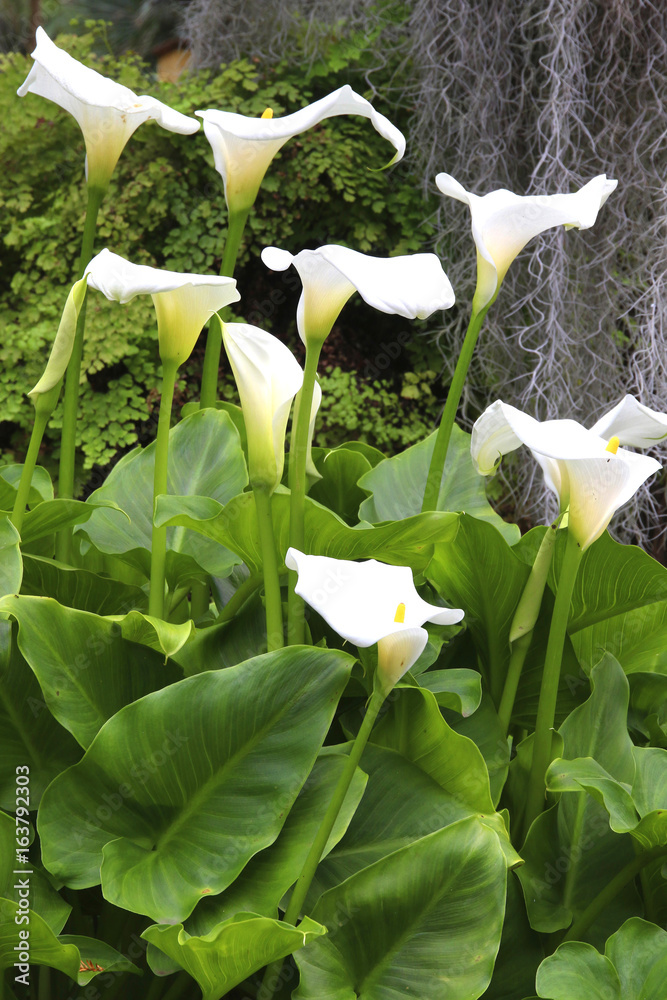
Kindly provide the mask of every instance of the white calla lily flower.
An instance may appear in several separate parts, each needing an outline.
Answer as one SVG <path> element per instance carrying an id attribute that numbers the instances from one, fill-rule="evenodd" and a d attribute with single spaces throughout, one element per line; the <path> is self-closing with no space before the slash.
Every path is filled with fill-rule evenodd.
<path id="1" fill-rule="evenodd" d="M 401 159 L 405 150 L 405 140 L 401 132 L 385 117 L 376 111 L 369 102 L 345 85 L 335 92 L 292 114 L 276 118 L 265 112 L 266 117 L 254 118 L 234 113 L 210 109 L 194 112 L 204 120 L 204 131 L 213 151 L 215 168 L 222 175 L 226 201 L 230 211 L 247 211 L 254 202 L 264 176 L 274 156 L 289 139 L 307 130 L 327 118 L 346 114 L 361 115 L 369 119 L 378 133 L 391 143 L 396 151 L 391 164 Z"/>
<path id="2" fill-rule="evenodd" d="M 602 175 L 595 177 L 576 192 L 567 194 L 520 196 L 502 188 L 481 197 L 467 190 L 449 174 L 441 173 L 435 177 L 436 184 L 441 192 L 468 205 L 471 212 L 473 237 L 477 248 L 478 277 L 472 312 L 478 312 L 493 301 L 512 261 L 532 238 L 548 229 L 561 225 L 567 228 L 587 229 L 595 223 L 598 212 L 618 183 Z"/>
<path id="3" fill-rule="evenodd" d="M 316 250 L 303 250 L 295 255 L 276 247 L 265 247 L 261 255 L 266 266 L 273 270 L 285 270 L 293 263 L 301 278 L 303 287 L 297 310 L 297 323 L 300 336 L 304 342 L 320 343 L 325 339 L 344 305 L 356 290 L 368 304 L 382 312 L 412 319 L 429 317 L 435 310 L 451 308 L 455 301 L 454 291 L 436 254 L 424 253 L 384 258 L 372 257 L 342 246 L 326 245 Z"/>
<path id="4" fill-rule="evenodd" d="M 132 263 L 105 248 L 90 263 L 84 272 L 88 277 L 88 286 L 101 292 L 110 300 L 126 304 L 139 294 L 151 294 L 156 309 L 160 355 L 163 362 L 175 362 L 178 366 L 189 357 L 201 331 L 212 315 L 227 305 L 240 299 L 235 280 L 229 277 L 175 272 Z"/>
<path id="5" fill-rule="evenodd" d="M 303 370 L 288 347 L 272 335 L 257 327 L 241 323 L 222 323 L 223 340 L 239 391 L 247 434 L 250 483 L 254 487 L 263 487 L 272 492 L 281 481 L 284 465 L 286 427 L 293 399 L 303 383 Z"/>
<path id="6" fill-rule="evenodd" d="M 634 397 L 628 394 L 610 412 L 599 419 L 591 429 L 592 433 L 605 437 L 617 436 L 621 444 L 642 448 L 649 448 L 667 437 L 667 414 L 660 413 L 642 404 Z"/>
<path id="7" fill-rule="evenodd" d="M 425 602 L 417 593 L 410 568 L 385 564 L 373 559 L 361 562 L 305 554 L 291 546 L 285 557 L 286 566 L 299 574 L 295 592 L 318 612 L 339 635 L 363 648 L 378 643 L 378 670 L 384 689 L 389 690 L 416 661 L 426 645 L 428 634 L 422 627 L 425 621 L 446 625 L 459 623 L 465 615 L 463 610 L 437 607 Z"/>
<path id="8" fill-rule="evenodd" d="M 620 448 L 620 435 L 598 433 L 605 421 L 604 417 L 590 431 L 574 420 L 552 420 L 541 422 L 511 406 L 497 400 L 482 414 L 473 427 L 471 445 L 472 456 L 479 472 L 486 476 L 494 472 L 502 456 L 517 449 L 523 444 L 529 448 L 543 471 L 547 487 L 559 497 L 561 512 L 568 511 L 568 529 L 574 536 L 582 549 L 586 549 L 604 532 L 614 513 L 630 499 L 649 476 L 662 468 L 655 459 Z M 630 428 L 628 421 L 625 440 L 629 442 Z M 646 421 L 645 414 L 639 413 L 640 419 Z"/>
<path id="9" fill-rule="evenodd" d="M 19 97 L 30 92 L 52 101 L 70 113 L 77 121 L 83 133 L 86 149 L 86 175 L 89 183 L 102 188 L 106 186 L 125 144 L 137 128 L 148 120 L 156 120 L 164 129 L 181 134 L 194 134 L 201 126 L 197 120 L 175 111 L 156 99 L 146 95 L 138 96 L 128 88 L 83 65 L 53 43 L 44 30 L 38 26 L 36 34 L 36 47 L 32 54 L 34 63 L 27 78 L 18 90 Z"/>

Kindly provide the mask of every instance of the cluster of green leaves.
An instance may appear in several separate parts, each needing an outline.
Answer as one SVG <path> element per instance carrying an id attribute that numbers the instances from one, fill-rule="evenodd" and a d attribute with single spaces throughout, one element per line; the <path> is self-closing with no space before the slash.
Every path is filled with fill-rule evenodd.
<path id="1" fill-rule="evenodd" d="M 0 243 L 4 252 L 0 275 L 0 391 L 4 452 L 11 457 L 23 454 L 33 414 L 23 395 L 40 377 L 76 267 L 85 210 L 84 144 L 76 122 L 56 105 L 31 95 L 18 100 L 16 90 L 29 71 L 30 59 L 11 54 L 0 61 L 0 111 L 5 125 L 0 140 L 0 158 L 4 166 L 0 198 Z M 296 251 L 311 244 L 313 231 L 320 234 L 319 243 L 336 242 L 379 255 L 420 250 L 428 233 L 421 223 L 427 212 L 415 184 L 405 183 L 405 167 L 388 174 L 379 170 L 389 159 L 388 144 L 361 120 L 340 116 L 289 142 L 271 166 L 249 222 L 237 272 L 242 299 L 238 317 L 294 338 L 295 287 L 277 291 L 275 279 L 258 260 L 262 246 L 274 244 Z M 148 124 L 135 133 L 121 157 L 100 214 L 96 251 L 106 246 L 133 261 L 176 270 L 218 273 L 228 220 L 220 177 L 213 168 L 211 151 L 202 130 L 194 136 L 177 136 Z M 138 299 L 122 310 L 96 295 L 89 298 L 79 429 L 84 471 L 96 463 L 104 465 L 136 442 L 158 380 L 155 322 L 150 299 Z M 159 83 L 137 57 L 94 53 L 98 28 L 78 36 L 61 37 L 58 42 L 76 57 L 140 93 L 149 93 L 188 115 L 201 108 L 219 108 L 258 116 L 270 105 L 276 115 L 288 113 L 348 82 L 366 89 L 350 65 L 356 50 L 332 49 L 337 72 L 304 83 L 301 68 L 290 61 L 267 69 L 245 59 L 222 69 L 184 77 L 178 84 Z M 399 399 L 390 380 L 381 389 L 362 376 L 350 376 L 376 398 L 363 432 L 382 445 L 406 443 L 416 437 L 383 436 L 384 410 Z M 183 400 L 198 393 L 201 349 L 184 369 Z M 48 454 L 57 457 L 60 408 L 51 425 Z M 343 321 L 351 329 L 357 319 L 351 304 Z M 381 327 L 365 340 L 369 353 Z"/>

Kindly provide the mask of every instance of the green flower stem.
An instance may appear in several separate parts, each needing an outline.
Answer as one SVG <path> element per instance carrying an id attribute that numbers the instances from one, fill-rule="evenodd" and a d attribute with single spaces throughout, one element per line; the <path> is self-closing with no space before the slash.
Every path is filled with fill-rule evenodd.
<path id="1" fill-rule="evenodd" d="M 41 408 L 36 408 L 32 432 L 28 449 L 25 459 L 14 505 L 10 519 L 19 533 L 21 530 L 34 472 L 43 436 L 52 411 L 42 412 Z"/>
<path id="2" fill-rule="evenodd" d="M 232 620 L 241 609 L 246 602 L 255 592 L 261 586 L 262 578 L 259 574 L 253 574 L 246 579 L 237 589 L 227 603 L 222 609 L 216 619 L 214 624 L 220 624 Z"/>
<path id="3" fill-rule="evenodd" d="M 170 987 L 163 996 L 163 1000 L 177 1000 L 189 989 L 193 989 L 193 978 L 185 971 L 178 974 Z"/>
<path id="4" fill-rule="evenodd" d="M 357 767 L 381 707 L 387 694 L 378 688 L 374 688 L 366 713 L 319 829 L 312 844 L 301 873 L 296 883 L 283 919 L 287 923 L 295 925 L 298 919 L 317 867 L 321 859 Z M 275 991 L 269 985 L 270 981 L 279 976 L 283 961 L 279 961 L 267 967 L 262 986 L 262 994 L 268 1000 L 273 997 Z"/>
<path id="5" fill-rule="evenodd" d="M 422 512 L 436 510 L 441 482 L 453 426 L 465 381 L 483 321 L 490 306 L 490 302 L 477 312 L 473 311 L 448 393 L 436 439 L 428 474 L 422 508 Z"/>
<path id="6" fill-rule="evenodd" d="M 291 494 L 290 501 L 290 528 L 289 545 L 303 552 L 305 533 L 304 525 L 306 486 L 306 467 L 309 439 L 310 416 L 317 370 L 322 343 L 306 345 L 304 376 L 302 388 L 297 396 L 293 418 L 289 457 L 288 482 Z M 297 571 L 288 571 L 288 644 L 303 644 L 305 635 L 304 605 L 302 599 L 294 592 L 298 576 Z"/>
<path id="7" fill-rule="evenodd" d="M 163 362 L 163 373 L 155 452 L 154 486 L 153 495 L 153 511 L 158 496 L 167 492 L 169 434 L 171 417 L 172 404 L 178 365 L 175 361 Z M 152 532 L 150 585 L 148 614 L 158 618 L 164 618 L 164 596 L 166 553 L 166 527 L 157 527 L 153 525 Z"/>
<path id="8" fill-rule="evenodd" d="M 215 406 L 217 398 L 218 377 L 222 344 L 222 330 L 219 318 L 215 314 L 210 321 L 202 373 L 200 400 L 200 408 Z M 233 277 L 236 262 L 250 208 L 229 213 L 228 232 L 223 255 L 220 272 L 222 276 Z"/>
<path id="9" fill-rule="evenodd" d="M 50 968 L 47 966 L 40 966 L 38 976 L 38 1000 L 51 1000 L 51 989 Z"/>
<path id="10" fill-rule="evenodd" d="M 643 852 L 625 865 L 617 874 L 591 902 L 572 925 L 564 936 L 562 941 L 580 940 L 595 920 L 604 910 L 621 890 L 648 864 L 662 857 L 667 857 L 667 846 L 662 845 Z"/>
<path id="11" fill-rule="evenodd" d="M 524 836 L 528 831 L 533 821 L 541 814 L 544 805 L 546 769 L 551 761 L 552 731 L 554 723 L 563 652 L 572 594 L 582 554 L 582 549 L 572 533 L 568 531 L 566 547 L 557 588 L 546 653 L 539 699 L 533 747 L 533 755 L 526 800 L 526 810 L 524 820 Z"/>
<path id="12" fill-rule="evenodd" d="M 74 493 L 76 426 L 78 411 L 79 390 L 86 316 L 86 294 L 78 317 L 76 333 L 66 374 L 61 437 L 61 450 L 59 468 L 58 496 L 62 498 L 72 498 Z M 81 249 L 77 271 L 77 280 L 81 278 L 92 257 L 98 213 L 106 191 L 106 187 L 89 186 L 87 206 Z M 72 528 L 67 528 L 58 533 L 56 541 L 56 557 L 60 562 L 70 562 L 72 533 Z"/>
<path id="13" fill-rule="evenodd" d="M 260 486 L 253 487 L 262 555 L 265 601 L 267 640 L 267 651 L 271 652 L 284 646 L 283 624 L 281 594 L 271 504 L 271 494 L 268 488 Z"/>
<path id="14" fill-rule="evenodd" d="M 517 607 L 510 630 L 511 655 L 504 687 L 498 711 L 499 720 L 505 736 L 508 731 L 522 669 L 532 641 L 532 633 L 539 614 L 554 549 L 556 534 L 555 529 L 548 529 L 545 533 Z"/>

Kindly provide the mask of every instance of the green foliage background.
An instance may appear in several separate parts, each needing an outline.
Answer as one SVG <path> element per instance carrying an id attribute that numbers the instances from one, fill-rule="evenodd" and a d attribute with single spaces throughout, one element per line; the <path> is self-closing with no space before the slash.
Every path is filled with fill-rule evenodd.
<path id="1" fill-rule="evenodd" d="M 21 461 L 33 415 L 25 394 L 41 375 L 76 268 L 85 209 L 83 137 L 74 119 L 52 103 L 32 95 L 20 100 L 15 93 L 29 71 L 31 60 L 16 53 L 0 57 L 0 113 L 5 126 L 0 136 L 0 239 L 3 247 L 0 274 L 0 444 L 8 458 Z M 271 274 L 258 259 L 262 246 L 275 244 L 294 251 L 335 241 L 378 256 L 424 250 L 431 231 L 423 221 L 430 211 L 408 166 L 381 171 L 392 151 L 365 120 L 341 115 L 290 141 L 271 165 L 248 225 L 237 272 L 242 299 L 236 317 L 272 330 L 300 352 L 293 319 L 300 285 L 295 275 Z M 122 155 L 100 214 L 95 252 L 106 246 L 135 262 L 182 271 L 218 272 L 226 227 L 226 209 L 222 188 L 203 129 L 192 137 L 173 135 L 150 123 L 137 130 Z M 324 369 L 325 392 L 319 444 L 335 445 L 350 435 L 392 451 L 420 439 L 435 414 L 424 352 L 410 353 L 407 343 L 419 330 L 357 304 L 348 304 L 327 348 Z M 178 84 L 160 83 L 136 55 L 117 57 L 104 50 L 104 26 L 88 21 L 83 35 L 59 36 L 58 44 L 80 60 L 141 94 L 147 92 L 187 115 L 209 106 L 259 116 L 268 105 L 276 115 L 290 113 L 347 82 L 364 93 L 362 52 L 358 44 L 340 41 L 307 74 L 291 60 L 269 68 L 247 60 L 184 77 Z M 122 308 L 98 295 L 89 296 L 79 432 L 85 480 L 94 464 L 102 465 L 154 432 L 143 425 L 154 412 L 159 375 L 153 306 L 145 296 Z M 182 373 L 178 401 L 197 397 L 203 348 L 200 344 Z M 53 419 L 43 450 L 57 460 L 60 406 Z M 358 389 L 357 407 L 350 404 L 352 389 Z"/>

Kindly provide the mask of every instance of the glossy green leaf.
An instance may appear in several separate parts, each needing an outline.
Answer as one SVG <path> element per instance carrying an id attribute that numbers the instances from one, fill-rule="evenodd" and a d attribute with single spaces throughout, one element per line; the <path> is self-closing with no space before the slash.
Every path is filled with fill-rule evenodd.
<path id="1" fill-rule="evenodd" d="M 307 916 L 297 928 L 277 920 L 247 912 L 237 914 L 229 920 L 219 925 L 204 937 L 190 936 L 180 924 L 169 926 L 152 925 L 145 930 L 142 936 L 176 961 L 199 983 L 204 1000 L 218 1000 L 234 987 L 266 965 L 283 958 L 326 933 L 325 929 Z"/>
<path id="2" fill-rule="evenodd" d="M 370 495 L 361 506 L 358 514 L 362 519 L 375 523 L 388 520 L 400 520 L 421 512 L 425 486 L 436 437 L 436 432 L 392 458 L 387 458 L 364 476 L 358 485 Z M 516 543 L 520 536 L 519 527 L 504 522 L 493 510 L 486 499 L 485 479 L 476 472 L 470 456 L 470 435 L 454 424 L 438 498 L 436 510 L 463 512 L 491 523 L 511 545 Z"/>
<path id="3" fill-rule="evenodd" d="M 253 857 L 232 885 L 220 894 L 202 899 L 186 923 L 188 933 L 200 936 L 206 934 L 221 922 L 230 918 L 237 912 L 248 911 L 273 918 L 278 917 L 278 906 L 283 897 L 301 873 L 304 862 L 348 758 L 338 747 L 327 747 L 322 750 L 275 843 Z M 344 835 L 364 793 L 367 777 L 358 767 L 325 848 L 324 857 L 328 854 Z"/>
<path id="4" fill-rule="evenodd" d="M 11 968 L 18 959 L 20 964 L 23 955 L 29 956 L 29 962 L 22 965 L 45 965 L 63 972 L 76 982 L 81 961 L 78 949 L 74 945 L 61 943 L 49 926 L 38 914 L 28 910 L 21 910 L 16 902 L 0 898 L 0 971 Z M 15 975 L 25 975 L 28 970 L 20 967 L 14 970 Z M 18 987 L 28 985 L 32 978 L 28 972 L 28 979 L 18 983 Z M 21 951 L 26 939 L 27 934 L 29 943 L 29 951 Z"/>
<path id="5" fill-rule="evenodd" d="M 126 957 L 103 941 L 80 935 L 61 935 L 58 940 L 65 945 L 73 945 L 78 949 L 81 963 L 91 963 L 97 968 L 89 969 L 80 969 L 77 976 L 78 985 L 84 986 L 102 972 L 142 974 L 141 970 Z"/>
<path id="6" fill-rule="evenodd" d="M 485 692 L 477 709 L 471 715 L 453 716 L 451 711 L 445 710 L 445 717 L 451 728 L 457 733 L 471 740 L 478 748 L 484 760 L 488 772 L 492 801 L 496 806 L 506 782 L 510 759 L 510 749 L 508 741 L 502 730 L 497 713 L 489 695 Z"/>
<path id="7" fill-rule="evenodd" d="M 320 895 L 380 859 L 435 831 L 472 815 L 478 815 L 475 795 L 472 802 L 455 794 L 457 785 L 456 762 L 452 762 L 452 790 L 446 789 L 425 771 L 397 751 L 369 743 L 363 753 L 360 766 L 369 776 L 366 790 L 343 838 L 319 864 L 304 910 L 310 913 Z"/>
<path id="8" fill-rule="evenodd" d="M 482 697 L 481 682 L 481 676 L 478 672 L 464 668 L 452 668 L 445 670 L 433 670 L 420 674 L 418 680 L 419 686 L 432 692 L 439 706 L 455 711 L 465 717 L 472 715 L 479 706 Z"/>
<path id="9" fill-rule="evenodd" d="M 334 514 L 307 497 L 305 508 L 305 548 L 308 553 L 350 560 L 373 558 L 391 563 L 411 566 L 414 570 L 423 569 L 431 559 L 434 543 L 453 538 L 458 524 L 458 515 L 446 513 L 428 513 L 387 525 L 352 528 Z M 207 498 L 160 496 L 156 505 L 156 524 L 179 525 L 189 527 L 237 553 L 254 573 L 260 571 L 262 563 L 261 552 L 253 495 L 246 493 L 236 497 L 223 507 Z M 283 559 L 289 545 L 289 494 L 276 492 L 271 499 L 277 550 Z"/>
<path id="10" fill-rule="evenodd" d="M 247 483 L 247 469 L 238 434 L 229 416 L 224 412 L 206 408 L 191 415 L 171 429 L 169 437 L 169 463 L 168 490 L 170 494 L 209 497 L 223 504 L 241 492 Z M 118 555 L 149 577 L 153 505 L 153 486 L 155 442 L 144 448 L 135 449 L 115 466 L 102 487 L 91 494 L 88 503 L 104 499 L 111 499 L 130 517 L 130 524 L 120 512 L 102 510 L 95 513 L 86 526 L 85 533 L 99 551 Z M 168 532 L 167 578 L 171 587 L 208 574 L 225 577 L 238 560 L 229 552 L 194 533 L 181 530 Z"/>
<path id="11" fill-rule="evenodd" d="M 330 934 L 312 942 L 294 956 L 302 976 L 294 1000 L 393 1000 L 398 994 L 440 1000 L 480 997 L 489 983 L 501 936 L 506 890 L 506 863 L 496 835 L 472 817 L 439 830 L 376 862 L 323 895 L 312 913 L 313 919 L 326 926 Z"/>
<path id="12" fill-rule="evenodd" d="M 56 722 L 48 708 L 37 679 L 18 649 L 16 638 L 17 626 L 12 627 L 10 621 L 0 621 L 0 808 L 13 811 L 16 805 L 15 782 L 16 766 L 27 765 L 30 769 L 31 808 L 36 808 L 45 788 L 58 773 L 77 761 L 81 755 L 81 749 L 72 736 Z"/>
<path id="13" fill-rule="evenodd" d="M 551 1000 L 629 1000 L 621 994 L 620 981 L 612 962 L 605 956 L 601 955 L 592 945 L 577 941 L 561 944 L 555 953 L 544 960 L 537 973 L 536 986 L 539 996 Z"/>
<path id="14" fill-rule="evenodd" d="M 499 704 L 510 655 L 509 634 L 515 610 L 529 574 L 529 568 L 493 526 L 470 516 L 461 516 L 459 530 L 454 540 L 440 543 L 426 572 L 427 579 L 432 583 L 438 593 L 454 606 L 463 607 L 466 612 L 465 622 L 472 635 L 482 668 L 495 702 Z"/>
<path id="15" fill-rule="evenodd" d="M 39 915 L 56 935 L 61 931 L 71 910 L 71 906 L 56 892 L 43 869 L 31 859 L 27 864 L 21 864 L 20 857 L 28 857 L 27 853 L 17 856 L 17 849 L 25 847 L 17 840 L 32 839 L 32 830 L 28 830 L 28 819 L 18 811 L 26 806 L 15 794 L 14 808 L 17 812 L 17 818 L 0 811 L 0 897 L 18 904 L 20 900 L 18 892 L 27 879 L 28 884 L 30 909 Z M 25 869 L 30 875 L 18 874 Z M 21 774 L 26 775 L 24 769 Z"/>
<path id="16" fill-rule="evenodd" d="M 627 675 L 638 671 L 667 673 L 667 567 L 661 565 L 637 547 L 617 543 L 606 533 L 584 553 L 573 596 L 573 615 L 567 628 L 578 659 L 587 674 L 599 658 L 601 649 L 618 659 Z"/>
<path id="17" fill-rule="evenodd" d="M 667 994 L 667 933 L 664 929 L 638 917 L 629 918 L 606 942 L 603 956 L 589 945 L 578 942 L 568 942 L 559 946 L 555 953 L 544 960 L 538 971 L 536 985 L 540 997 L 550 1000 L 662 1000 Z"/>
<path id="18" fill-rule="evenodd" d="M 0 596 L 7 594 L 17 594 L 21 586 L 23 567 L 20 548 L 20 535 L 7 516 L 0 515 Z"/>
<path id="19" fill-rule="evenodd" d="M 489 777 L 481 752 L 472 741 L 454 732 L 442 717 L 435 696 L 429 691 L 419 688 L 402 688 L 373 730 L 371 736 L 373 743 L 396 750 L 423 770 L 435 781 L 472 812 L 493 813 L 494 807 L 490 796 Z"/>
<path id="20" fill-rule="evenodd" d="M 23 554 L 23 580 L 21 586 L 21 594 L 29 596 L 53 597 L 60 604 L 101 615 L 121 614 L 132 609 L 143 610 L 147 605 L 147 595 L 138 587 L 96 574 L 87 569 L 78 569 L 57 563 L 50 559 L 28 554 Z"/>
<path id="21" fill-rule="evenodd" d="M 19 484 L 23 470 L 23 464 L 11 464 L 0 467 L 0 511 L 12 511 L 15 502 Z M 46 469 L 40 466 L 36 466 L 33 472 L 28 501 L 30 507 L 34 506 L 44 500 L 53 500 L 54 493 L 51 479 Z"/>
<path id="22" fill-rule="evenodd" d="M 595 761 L 590 758 L 581 758 L 570 761 L 558 760 L 553 762 L 547 773 L 548 788 L 557 792 L 577 791 L 582 788 L 605 808 L 609 815 L 610 826 L 616 833 L 631 833 L 641 850 L 649 850 L 667 845 L 667 752 L 661 748 L 645 748 L 633 746 L 632 750 L 635 766 L 634 778 L 631 783 L 620 783 Z"/>
<path id="23" fill-rule="evenodd" d="M 635 917 L 628 920 L 605 943 L 605 955 L 613 964 L 620 980 L 622 1000 L 659 1000 L 667 995 L 667 933 L 665 929 L 645 920 Z"/>
<path id="24" fill-rule="evenodd" d="M 363 454 L 343 446 L 327 452 L 324 457 L 316 466 L 322 478 L 311 487 L 309 495 L 316 501 L 334 512 L 349 524 L 355 524 L 359 522 L 358 510 L 366 494 L 357 484 L 358 480 L 371 469 L 371 464 Z"/>
<path id="25" fill-rule="evenodd" d="M 290 808 L 310 772 L 354 660 L 343 652 L 309 648 L 290 648 L 261 656 L 230 669 L 199 674 L 149 695 L 121 710 L 101 729 L 81 762 L 57 778 L 46 792 L 38 818 L 44 864 L 55 875 L 74 888 L 101 883 L 105 897 L 119 907 L 146 914 L 159 922 L 181 922 L 203 896 L 219 893 L 235 879 L 253 855 L 275 841 Z"/>
<path id="26" fill-rule="evenodd" d="M 612 876 L 634 857 L 631 838 L 618 836 L 610 830 L 607 814 L 602 806 L 583 791 L 563 794 L 556 807 L 544 814 L 533 824 L 521 852 L 527 864 L 517 872 L 522 884 L 531 925 L 537 930 L 548 932 L 569 926 L 571 919 L 579 915 L 607 884 Z M 593 757 L 603 769 L 619 782 L 631 785 L 635 770 L 632 743 L 627 732 L 628 682 L 620 666 L 612 657 L 605 656 L 591 673 L 592 693 L 587 701 L 570 714 L 559 731 L 564 741 L 562 756 L 565 760 L 583 757 Z M 615 898 L 591 928 L 587 935 L 597 944 L 619 921 L 636 912 L 638 902 L 634 888 L 630 885 Z"/>
<path id="27" fill-rule="evenodd" d="M 164 656 L 151 649 L 125 639 L 119 623 L 60 605 L 51 598 L 5 597 L 0 603 L 0 610 L 10 613 L 19 623 L 18 647 L 37 677 L 47 705 L 52 714 L 77 740 L 84 748 L 88 747 L 101 726 L 122 707 L 181 678 L 181 670 L 173 663 L 164 664 Z"/>
<path id="28" fill-rule="evenodd" d="M 123 616 L 110 616 L 110 620 L 118 623 L 123 639 L 147 646 L 163 654 L 165 659 L 174 657 L 195 634 L 196 630 L 192 619 L 182 623 L 174 623 L 166 622 L 160 619 L 134 610 Z"/>
<path id="29" fill-rule="evenodd" d="M 27 545 L 46 538 L 63 529 L 88 521 L 96 509 L 113 509 L 117 506 L 109 500 L 101 498 L 96 503 L 57 498 L 52 500 L 46 500 L 31 510 L 26 511 L 21 530 L 21 538 L 23 543 Z M 116 511 L 117 516 L 124 520 L 127 527 L 127 519 L 120 511 Z"/>
<path id="30" fill-rule="evenodd" d="M 239 435 L 241 445 L 247 458 L 247 434 L 243 412 L 241 406 L 232 403 L 225 400 L 216 400 L 214 406 L 216 410 L 224 412 L 229 416 Z M 199 411 L 201 403 L 197 400 L 185 404 L 181 410 L 181 420 Z"/>

